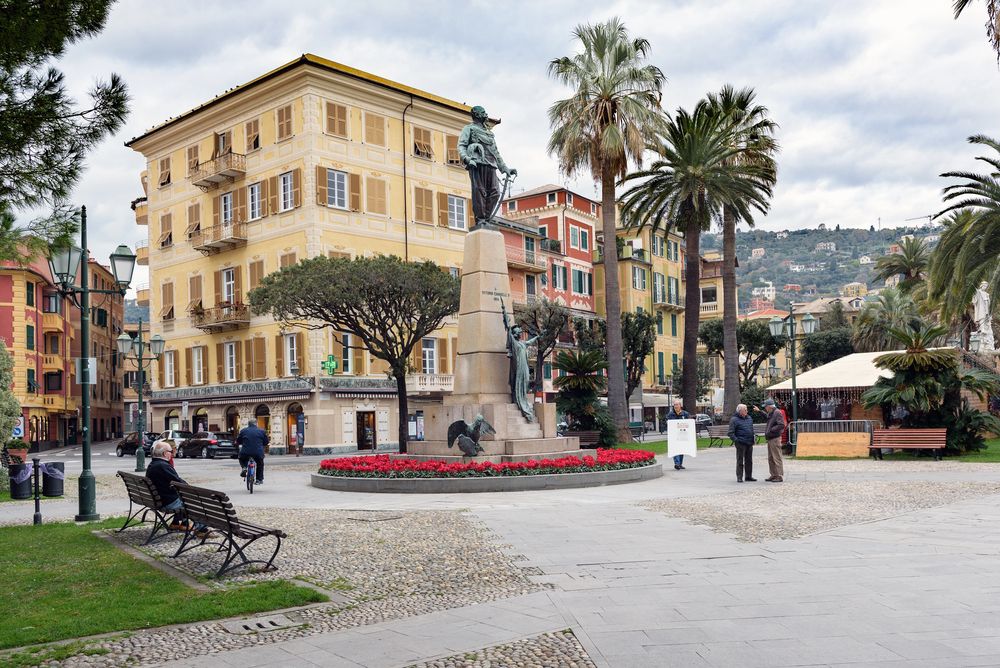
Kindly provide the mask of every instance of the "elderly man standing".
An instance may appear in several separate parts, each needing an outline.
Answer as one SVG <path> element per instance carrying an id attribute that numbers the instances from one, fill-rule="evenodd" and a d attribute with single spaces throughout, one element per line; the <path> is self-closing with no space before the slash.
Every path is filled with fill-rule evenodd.
<path id="1" fill-rule="evenodd" d="M 188 523 L 184 516 L 182 501 L 171 483 L 175 481 L 182 483 L 186 482 L 178 474 L 169 460 L 172 450 L 170 445 L 166 443 L 156 443 L 153 447 L 151 453 L 152 459 L 146 470 L 146 476 L 154 485 L 163 503 L 162 510 L 173 512 L 174 516 L 169 527 L 172 530 L 188 530 Z M 207 527 L 202 524 L 197 524 L 194 529 L 198 538 L 207 537 L 209 533 Z"/>
<path id="2" fill-rule="evenodd" d="M 690 419 L 690 415 L 682 406 L 682 401 L 679 399 L 674 399 L 672 407 L 667 416 L 667 420 L 686 419 Z M 676 455 L 673 457 L 675 470 L 681 470 L 686 468 L 683 465 L 684 455 Z"/>
<path id="3" fill-rule="evenodd" d="M 737 406 L 737 412 L 731 417 L 729 425 L 728 436 L 734 444 L 737 456 L 736 469 L 737 482 L 741 483 L 745 480 L 751 482 L 757 481 L 752 476 L 752 450 L 754 442 L 753 422 L 748 413 L 748 407 L 742 403 Z"/>
<path id="4" fill-rule="evenodd" d="M 765 429 L 765 436 L 767 440 L 770 477 L 765 480 L 769 482 L 783 482 L 783 461 L 781 447 L 781 436 L 785 428 L 785 420 L 781 411 L 777 409 L 774 399 L 767 399 L 764 403 L 764 409 L 768 417 Z"/>

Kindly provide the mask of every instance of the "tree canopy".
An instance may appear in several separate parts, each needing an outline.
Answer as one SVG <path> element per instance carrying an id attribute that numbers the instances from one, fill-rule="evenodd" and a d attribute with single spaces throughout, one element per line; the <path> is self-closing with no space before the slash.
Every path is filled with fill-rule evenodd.
<path id="1" fill-rule="evenodd" d="M 742 320 L 738 322 L 736 331 L 738 354 L 737 366 L 739 377 L 739 391 L 741 392 L 754 382 L 760 368 L 771 356 L 776 355 L 785 345 L 787 341 L 785 336 L 772 337 L 767 322 L 762 320 Z M 717 354 L 725 360 L 723 320 L 715 318 L 702 323 L 699 328 L 699 340 L 706 346 L 708 354 Z"/>
<path id="2" fill-rule="evenodd" d="M 642 377 L 646 370 L 646 361 L 653 352 L 656 334 L 655 325 L 656 321 L 649 312 L 637 313 L 628 312 L 623 314 L 622 325 L 622 336 L 625 361 L 626 381 L 626 397 L 629 397 L 642 382 Z"/>
<path id="3" fill-rule="evenodd" d="M 516 305 L 515 310 L 515 320 L 530 336 L 537 338 L 533 346 L 535 353 L 534 375 L 536 391 L 540 391 L 542 383 L 542 368 L 545 359 L 556 346 L 559 336 L 565 331 L 569 318 L 569 313 L 565 306 L 544 297 L 536 301 L 525 305 Z"/>
<path id="4" fill-rule="evenodd" d="M 331 328 L 337 338 L 340 332 L 351 333 L 374 357 L 384 360 L 397 384 L 399 407 L 399 448 L 405 452 L 407 433 L 407 409 L 406 376 L 410 356 L 421 341 L 440 327 L 444 319 L 458 311 L 460 298 L 460 282 L 433 263 L 406 262 L 395 256 L 360 257 L 352 259 L 319 256 L 305 260 L 264 277 L 259 287 L 250 292 L 250 303 L 254 313 L 267 314 L 287 325 L 310 329 Z"/>
<path id="5" fill-rule="evenodd" d="M 21 407 L 12 390 L 14 361 L 4 341 L 0 338 L 0 447 L 9 439 L 17 420 L 22 414 Z"/>

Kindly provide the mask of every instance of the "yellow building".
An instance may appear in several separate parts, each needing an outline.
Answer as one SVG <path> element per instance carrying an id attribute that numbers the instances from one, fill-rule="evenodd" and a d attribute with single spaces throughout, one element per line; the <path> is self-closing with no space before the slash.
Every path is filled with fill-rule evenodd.
<path id="1" fill-rule="evenodd" d="M 150 332 L 168 340 L 154 379 L 149 430 L 198 425 L 231 430 L 251 417 L 271 432 L 271 453 L 300 450 L 304 442 L 314 452 L 397 445 L 395 384 L 387 376 L 387 365 L 328 331 L 284 330 L 270 318 L 249 312 L 246 295 L 265 275 L 307 257 L 394 254 L 412 260 L 430 260 L 459 273 L 465 234 L 472 218 L 468 177 L 457 155 L 458 132 L 469 122 L 469 106 L 311 55 L 305 55 L 155 127 L 126 144 L 143 155 L 148 165 L 142 177 L 146 198 L 132 203 L 138 225 L 148 225 L 148 243 L 138 249 L 139 261 L 149 263 L 151 288 L 138 292 L 151 306 Z M 412 427 L 419 433 L 420 397 L 438 397 L 452 388 L 457 322 L 453 319 L 414 356 L 414 374 L 409 379 Z M 320 364 L 333 354 L 340 365 L 333 377 L 321 372 Z"/>
<path id="2" fill-rule="evenodd" d="M 857 298 L 866 296 L 869 292 L 866 284 L 861 282 L 853 282 L 844 285 L 840 291 L 840 296 L 849 299 Z"/>

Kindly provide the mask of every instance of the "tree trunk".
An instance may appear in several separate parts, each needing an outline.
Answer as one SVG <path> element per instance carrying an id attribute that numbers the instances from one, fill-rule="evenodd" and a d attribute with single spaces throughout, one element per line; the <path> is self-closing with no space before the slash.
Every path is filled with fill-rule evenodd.
<path id="1" fill-rule="evenodd" d="M 723 212 L 723 343 L 724 365 L 724 416 L 734 415 L 740 398 L 739 354 L 736 330 L 737 326 L 736 246 L 736 219 L 731 207 L 725 206 Z"/>
<path id="2" fill-rule="evenodd" d="M 625 388 L 620 294 L 615 219 L 616 205 L 614 178 L 609 167 L 604 165 L 601 175 L 604 252 L 603 256 L 606 322 L 606 343 L 608 363 L 608 386 L 607 390 L 608 404 L 613 420 L 619 431 L 619 440 L 627 442 L 631 441 Z"/>
<path id="3" fill-rule="evenodd" d="M 689 210 L 689 219 L 685 228 L 686 256 L 685 281 L 686 285 L 684 338 L 682 363 L 684 367 L 681 394 L 684 409 L 693 412 L 697 410 L 697 359 L 698 331 L 700 320 L 700 304 L 701 300 L 700 281 L 700 223 L 694 212 Z"/>
<path id="4" fill-rule="evenodd" d="M 405 367 L 401 370 L 393 369 L 393 373 L 396 380 L 398 400 L 398 431 L 399 453 L 407 453 L 408 427 L 408 400 Z"/>

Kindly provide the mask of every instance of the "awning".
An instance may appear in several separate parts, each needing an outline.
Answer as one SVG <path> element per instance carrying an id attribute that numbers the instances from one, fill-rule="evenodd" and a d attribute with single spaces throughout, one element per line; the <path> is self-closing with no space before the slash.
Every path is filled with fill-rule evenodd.
<path id="1" fill-rule="evenodd" d="M 648 408 L 651 407 L 668 407 L 672 406 L 673 400 L 674 397 L 664 394 L 643 393 L 643 405 Z"/>
<path id="2" fill-rule="evenodd" d="M 851 354 L 811 370 L 797 374 L 796 385 L 798 390 L 840 389 L 845 388 L 867 388 L 873 386 L 880 377 L 893 377 L 892 371 L 875 367 L 874 359 L 888 352 L 868 352 Z M 766 391 L 790 391 L 792 387 L 791 378 L 780 383 L 768 387 Z"/>

